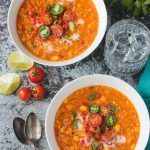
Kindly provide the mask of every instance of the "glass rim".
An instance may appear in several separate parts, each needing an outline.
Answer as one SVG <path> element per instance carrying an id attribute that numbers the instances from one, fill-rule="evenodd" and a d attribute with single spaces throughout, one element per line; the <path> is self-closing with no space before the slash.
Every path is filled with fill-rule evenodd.
<path id="1" fill-rule="evenodd" d="M 138 26 L 138 24 L 143 26 L 145 31 L 147 34 L 149 38 L 149 40 L 148 38 L 149 44 L 147 45 L 149 50 L 148 50 L 142 58 L 136 61 L 130 62 L 123 62 L 126 63 L 131 64 L 140 62 L 141 61 L 144 59 L 147 59 L 145 58 L 149 57 L 150 53 L 150 31 L 146 25 L 145 25 L 141 22 L 134 19 L 123 19 L 119 21 L 118 21 L 112 25 L 109 29 L 106 34 L 106 38 L 105 42 L 104 53 L 106 52 L 107 48 L 106 47 L 108 44 L 108 38 L 111 34 L 109 33 L 114 30 L 112 29 L 116 27 L 115 26 L 119 24 L 120 23 L 122 23 L 121 26 L 125 25 L 125 23 L 122 22 L 128 22 L 126 23 L 128 24 L 132 24 L 133 23 L 128 23 L 129 22 L 130 21 L 136 23 L 137 25 Z M 121 61 L 121 60 L 115 57 L 114 56 L 115 60 Z M 143 28 L 141 27 L 139 27 L 139 28 Z"/>

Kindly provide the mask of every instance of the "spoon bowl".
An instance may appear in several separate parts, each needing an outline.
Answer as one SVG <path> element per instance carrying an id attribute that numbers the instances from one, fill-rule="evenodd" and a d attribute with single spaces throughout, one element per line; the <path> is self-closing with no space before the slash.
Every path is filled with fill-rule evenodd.
<path id="1" fill-rule="evenodd" d="M 22 144 L 29 145 L 30 143 L 28 139 L 26 138 L 25 131 L 25 121 L 22 119 L 18 117 L 16 117 L 13 121 L 13 126 L 14 132 L 17 138 Z"/>
<path id="2" fill-rule="evenodd" d="M 26 136 L 29 141 L 32 142 L 33 145 L 35 146 L 38 141 L 40 140 L 41 136 L 41 125 L 39 120 L 37 116 L 36 116 L 33 112 L 29 114 L 26 121 L 25 130 Z"/>

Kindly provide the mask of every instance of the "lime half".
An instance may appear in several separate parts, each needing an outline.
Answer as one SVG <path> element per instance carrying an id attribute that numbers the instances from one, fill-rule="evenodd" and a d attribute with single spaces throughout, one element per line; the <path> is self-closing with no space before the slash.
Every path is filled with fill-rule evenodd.
<path id="1" fill-rule="evenodd" d="M 26 57 L 20 53 L 18 52 L 13 52 L 13 54 L 12 52 L 8 58 L 7 63 L 9 67 L 10 68 L 16 70 L 23 71 L 28 70 L 33 67 L 34 62 L 30 60 Z"/>
<path id="2" fill-rule="evenodd" d="M 8 73 L 6 74 L 5 74 L 1 76 L 0 77 L 0 94 L 8 95 L 11 94 L 19 87 L 20 83 L 20 76 L 14 73 Z"/>

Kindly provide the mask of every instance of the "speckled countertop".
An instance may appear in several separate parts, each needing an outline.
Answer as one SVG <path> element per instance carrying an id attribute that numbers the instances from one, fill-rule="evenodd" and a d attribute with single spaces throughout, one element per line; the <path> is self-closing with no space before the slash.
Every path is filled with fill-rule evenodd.
<path id="1" fill-rule="evenodd" d="M 0 95 L 0 150 L 31 150 L 31 146 L 25 146 L 19 143 L 14 134 L 12 126 L 13 119 L 18 116 L 21 117 L 26 118 L 28 114 L 32 111 L 36 113 L 39 117 L 42 125 L 43 132 L 42 137 L 39 144 L 39 150 L 49 150 L 46 140 L 44 130 L 44 124 L 46 111 L 49 104 L 51 100 L 58 90 L 70 81 L 77 78 L 85 75 L 94 74 L 108 74 L 119 77 L 126 81 L 134 87 L 138 81 L 140 74 L 136 75 L 133 77 L 123 77 L 112 74 L 106 65 L 103 59 L 104 40 L 95 51 L 95 52 L 85 59 L 75 64 L 66 67 L 62 67 L 56 68 L 57 67 L 52 67 L 40 66 L 45 70 L 46 74 L 46 80 L 44 85 L 47 89 L 47 94 L 46 98 L 42 101 L 34 101 L 27 104 L 22 103 L 18 100 L 17 96 L 17 92 L 10 96 L 4 96 Z M 14 45 L 10 38 L 7 27 L 7 15 L 9 6 L 11 1 L 9 0 L 0 0 L 0 74 L 7 72 L 14 72 L 8 69 L 6 62 L 7 58 L 11 52 L 16 50 Z M 118 20 L 127 18 L 131 18 L 131 16 L 120 8 L 118 4 L 112 7 L 111 0 L 105 0 L 108 12 L 109 17 L 108 18 L 108 28 L 112 24 Z M 21 86 L 30 86 L 26 76 L 26 72 L 16 72 L 22 76 L 22 82 Z M 141 21 L 150 28 L 150 16 L 145 17 L 135 18 Z"/>

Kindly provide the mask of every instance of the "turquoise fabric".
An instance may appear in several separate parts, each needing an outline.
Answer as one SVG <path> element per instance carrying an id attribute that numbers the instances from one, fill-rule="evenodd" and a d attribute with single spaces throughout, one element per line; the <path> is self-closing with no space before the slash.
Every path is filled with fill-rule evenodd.
<path id="1" fill-rule="evenodd" d="M 144 72 L 140 78 L 137 88 L 137 90 L 143 98 L 147 106 L 149 113 L 150 115 L 150 58 L 149 58 L 145 69 Z M 150 136 L 149 139 L 147 146 L 145 150 L 150 150 Z"/>

